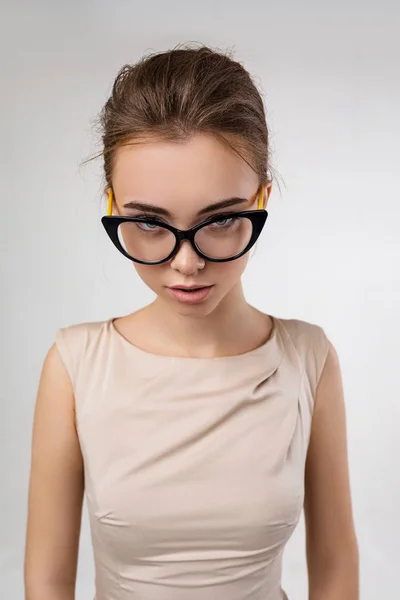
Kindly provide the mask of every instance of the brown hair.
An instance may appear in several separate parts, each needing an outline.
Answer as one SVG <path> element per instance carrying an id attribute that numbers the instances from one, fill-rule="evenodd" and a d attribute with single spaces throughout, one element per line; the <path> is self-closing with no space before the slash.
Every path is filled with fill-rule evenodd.
<path id="1" fill-rule="evenodd" d="M 100 114 L 99 121 L 103 144 L 104 172 L 107 187 L 111 187 L 115 152 L 120 146 L 154 138 L 175 141 L 184 141 L 197 132 L 212 134 L 228 145 L 246 161 L 258 175 L 262 184 L 271 180 L 269 135 L 262 98 L 250 75 L 243 66 L 227 55 L 204 46 L 196 48 L 186 46 L 144 57 L 136 64 L 123 66 L 115 79 L 111 94 Z"/>

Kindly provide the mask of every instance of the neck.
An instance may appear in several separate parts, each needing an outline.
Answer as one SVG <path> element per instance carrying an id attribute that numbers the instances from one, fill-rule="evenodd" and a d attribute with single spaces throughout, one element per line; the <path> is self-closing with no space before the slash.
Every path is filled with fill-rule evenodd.
<path id="1" fill-rule="evenodd" d="M 211 314 L 199 317 L 184 316 L 172 311 L 165 303 L 158 299 L 148 307 L 148 317 L 151 317 L 151 329 L 157 331 L 158 343 L 174 354 L 182 354 L 186 356 L 203 357 L 211 357 L 238 354 L 249 351 L 264 341 L 268 333 L 270 323 L 263 314 L 246 302 L 242 287 L 239 283 Z"/>

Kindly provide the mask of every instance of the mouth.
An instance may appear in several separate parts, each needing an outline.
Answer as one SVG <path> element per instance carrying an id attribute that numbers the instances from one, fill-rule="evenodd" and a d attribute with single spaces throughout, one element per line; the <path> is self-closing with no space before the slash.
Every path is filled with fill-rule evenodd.
<path id="1" fill-rule="evenodd" d="M 172 286 L 167 288 L 170 293 L 174 298 L 180 302 L 191 304 L 196 304 L 202 302 L 207 298 L 211 291 L 214 286 L 210 285 L 208 286 Z"/>
<path id="2" fill-rule="evenodd" d="M 179 286 L 181 285 L 177 285 L 175 286 L 170 286 L 169 289 L 175 289 L 185 291 L 193 291 L 210 287 L 212 287 L 207 285 L 202 285 L 184 286 L 185 285 Z"/>

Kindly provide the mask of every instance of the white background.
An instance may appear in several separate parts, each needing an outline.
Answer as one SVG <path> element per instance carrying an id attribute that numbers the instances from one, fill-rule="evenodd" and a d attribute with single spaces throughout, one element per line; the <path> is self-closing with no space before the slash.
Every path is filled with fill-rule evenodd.
<path id="1" fill-rule="evenodd" d="M 30 1 L 2 0 L 0 49 L 1 303 L 0 529 L 0 588 L 4 599 L 15 600 L 23 598 L 22 570 L 33 407 L 43 358 L 59 327 L 82 321 L 104 319 L 136 309 L 151 298 L 127 261 L 121 258 L 102 232 L 101 160 L 83 168 L 80 163 L 99 148 L 92 122 L 109 93 L 113 78 L 122 64 L 139 59 L 143 52 L 171 48 L 180 42 L 195 41 L 235 50 L 235 55 L 253 73 L 265 96 L 274 152 L 274 164 L 283 181 L 270 200 L 270 216 L 263 239 L 249 265 L 244 282 L 248 299 L 258 307 L 277 316 L 302 318 L 322 325 L 337 348 L 342 364 L 347 404 L 349 452 L 354 508 L 361 558 L 362 600 L 399 599 L 400 531 L 400 470 L 398 466 L 400 414 L 400 324 L 396 310 L 400 304 L 400 196 L 399 192 L 400 132 L 400 5 L 395 1 L 295 1 L 175 0 L 146 2 L 109 0 Z M 291 600 L 306 599 L 306 575 L 302 524 L 287 548 L 283 580 Z M 77 599 L 93 598 L 93 566 L 86 518 L 82 539 Z"/>

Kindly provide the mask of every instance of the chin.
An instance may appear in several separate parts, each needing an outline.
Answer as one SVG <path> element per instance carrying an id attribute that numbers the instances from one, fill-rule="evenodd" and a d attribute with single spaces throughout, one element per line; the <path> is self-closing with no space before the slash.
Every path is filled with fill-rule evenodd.
<path id="1" fill-rule="evenodd" d="M 179 315 L 183 317 L 199 318 L 203 318 L 209 316 L 215 311 L 219 304 L 214 298 L 212 302 L 211 299 L 195 304 L 186 304 L 182 302 L 168 298 L 163 298 L 167 305 L 170 310 Z"/>
<path id="2" fill-rule="evenodd" d="M 193 307 L 181 307 L 177 310 L 175 312 L 181 316 L 187 318 L 202 319 L 207 317 L 211 315 L 214 311 L 216 307 L 207 308 L 203 306 L 202 307 L 198 306 L 197 307 L 191 306 Z"/>

